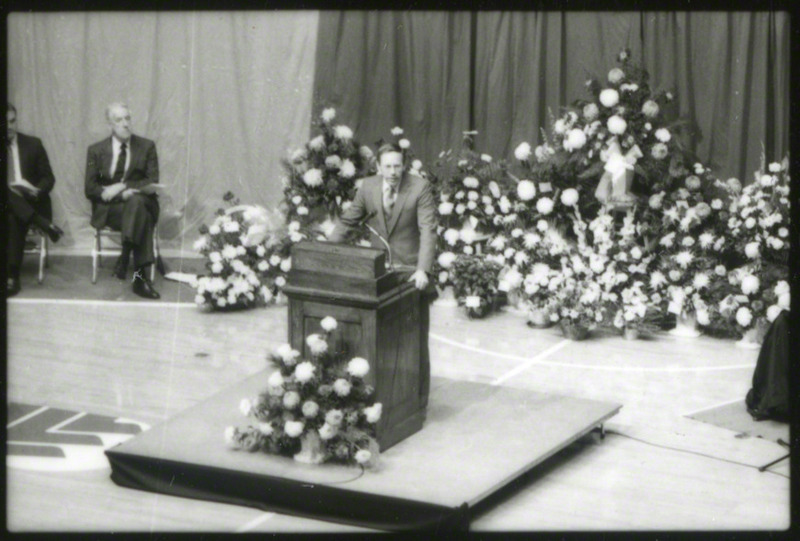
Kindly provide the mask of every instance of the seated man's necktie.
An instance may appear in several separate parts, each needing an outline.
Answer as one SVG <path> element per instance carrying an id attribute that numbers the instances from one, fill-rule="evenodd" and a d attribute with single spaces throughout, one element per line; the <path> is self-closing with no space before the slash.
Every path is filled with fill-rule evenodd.
<path id="1" fill-rule="evenodd" d="M 121 182 L 125 172 L 125 167 L 127 155 L 126 150 L 126 143 L 122 142 L 120 147 L 120 151 L 114 173 L 112 179 L 113 183 Z"/>

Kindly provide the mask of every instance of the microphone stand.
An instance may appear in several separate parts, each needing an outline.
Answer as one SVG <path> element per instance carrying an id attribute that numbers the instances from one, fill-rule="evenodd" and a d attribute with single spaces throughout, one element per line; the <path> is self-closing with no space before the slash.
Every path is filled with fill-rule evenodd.
<path id="1" fill-rule="evenodd" d="M 363 225 L 367 227 L 372 233 L 380 239 L 387 249 L 388 257 L 388 270 L 393 270 L 392 255 L 391 249 L 389 243 L 372 227 L 365 222 L 373 215 L 371 214 L 363 221 Z"/>

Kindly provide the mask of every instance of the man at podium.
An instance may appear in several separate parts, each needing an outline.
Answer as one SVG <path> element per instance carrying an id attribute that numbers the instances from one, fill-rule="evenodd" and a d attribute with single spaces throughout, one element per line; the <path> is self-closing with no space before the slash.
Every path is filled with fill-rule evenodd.
<path id="1" fill-rule="evenodd" d="M 374 248 L 387 250 L 389 259 L 395 271 L 408 273 L 408 278 L 421 292 L 420 321 L 420 366 L 422 382 L 420 392 L 423 398 L 423 408 L 427 403 L 430 378 L 430 366 L 428 344 L 429 316 L 429 303 L 436 298 L 436 290 L 429 278 L 435 257 L 436 241 L 436 208 L 430 185 L 425 179 L 408 173 L 404 167 L 404 157 L 401 148 L 394 144 L 384 144 L 377 150 L 378 174 L 364 179 L 354 198 L 352 205 L 343 213 L 329 237 L 329 241 L 339 243 L 345 241 L 349 232 L 366 224 L 371 231 L 370 240 Z"/>

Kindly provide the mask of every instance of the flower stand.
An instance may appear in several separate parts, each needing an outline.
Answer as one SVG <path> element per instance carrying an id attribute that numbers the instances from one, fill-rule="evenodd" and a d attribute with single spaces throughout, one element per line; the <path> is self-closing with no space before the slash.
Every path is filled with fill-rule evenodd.
<path id="1" fill-rule="evenodd" d="M 753 350 L 756 349 L 760 349 L 761 345 L 758 339 L 758 327 L 754 326 L 744 332 L 743 336 L 740 340 L 735 343 L 736 347 Z"/>
<path id="2" fill-rule="evenodd" d="M 689 315 L 681 315 L 677 317 L 676 327 L 668 332 L 670 335 L 679 337 L 694 338 L 699 337 L 701 333 L 697 328 L 697 323 L 694 314 Z"/>
<path id="3" fill-rule="evenodd" d="M 564 337 L 570 340 L 577 341 L 584 340 L 588 335 L 589 331 L 588 327 L 582 325 L 572 324 L 561 322 L 561 329 Z"/>
<path id="4" fill-rule="evenodd" d="M 437 288 L 439 292 L 439 296 L 433 303 L 434 306 L 451 307 L 457 306 L 457 301 L 454 295 L 453 287 L 449 285 L 443 288 Z"/>
<path id="5" fill-rule="evenodd" d="M 325 451 L 320 436 L 316 430 L 310 430 L 301 436 L 301 450 L 293 456 L 294 460 L 301 463 L 310 464 L 321 464 L 326 458 Z"/>
<path id="6" fill-rule="evenodd" d="M 639 338 L 640 334 L 639 329 L 626 327 L 623 331 L 623 338 L 626 340 L 635 340 Z"/>

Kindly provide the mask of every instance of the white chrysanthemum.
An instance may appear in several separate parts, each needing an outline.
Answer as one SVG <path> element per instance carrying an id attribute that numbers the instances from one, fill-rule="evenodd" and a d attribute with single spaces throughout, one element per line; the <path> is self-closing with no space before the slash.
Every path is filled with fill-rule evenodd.
<path id="1" fill-rule="evenodd" d="M 339 139 L 345 141 L 352 139 L 353 135 L 352 129 L 347 126 L 343 125 L 338 125 L 334 127 L 334 136 Z"/>
<path id="2" fill-rule="evenodd" d="M 199 251 L 200 251 L 208 247 L 208 237 L 204 235 L 201 235 L 195 242 L 193 246 L 194 250 Z"/>
<path id="3" fill-rule="evenodd" d="M 285 393 L 282 400 L 283 405 L 285 408 L 290 410 L 296 408 L 299 404 L 301 399 L 299 394 L 295 391 L 290 391 Z"/>
<path id="4" fill-rule="evenodd" d="M 483 153 L 485 154 L 481 154 L 480 159 L 485 162 L 490 163 L 492 162 L 492 158 L 490 155 Z"/>
<path id="5" fill-rule="evenodd" d="M 328 349 L 328 345 L 324 338 L 318 334 L 310 334 L 306 339 L 306 343 L 313 354 L 317 355 L 325 353 Z"/>
<path id="6" fill-rule="evenodd" d="M 774 321 L 783 310 L 783 308 L 777 305 L 771 305 L 767 310 L 766 315 L 767 319 L 770 323 Z"/>
<path id="7" fill-rule="evenodd" d="M 669 142 L 671 139 L 671 134 L 668 129 L 664 128 L 660 128 L 655 131 L 654 135 L 660 142 L 665 143 Z"/>
<path id="8" fill-rule="evenodd" d="M 338 323 L 336 319 L 330 316 L 325 316 L 320 322 L 320 326 L 327 332 L 331 332 L 338 327 Z"/>
<path id="9" fill-rule="evenodd" d="M 411 145 L 409 140 L 404 138 L 398 141 L 398 146 L 402 149 L 408 149 Z"/>
<path id="10" fill-rule="evenodd" d="M 271 423 L 267 422 L 259 422 L 257 428 L 260 433 L 265 436 L 269 436 L 273 433 L 274 429 Z"/>
<path id="11" fill-rule="evenodd" d="M 619 94 L 617 90 L 613 89 L 605 89 L 600 92 L 599 96 L 599 100 L 604 107 L 610 108 L 616 106 L 619 102 Z"/>
<path id="12" fill-rule="evenodd" d="M 451 214 L 454 208 L 454 204 L 448 201 L 446 201 L 439 204 L 438 209 L 439 215 L 446 216 Z"/>
<path id="13" fill-rule="evenodd" d="M 563 119 L 560 119 L 556 120 L 553 127 L 553 131 L 557 134 L 564 134 L 567 128 L 567 124 L 565 120 Z"/>
<path id="14" fill-rule="evenodd" d="M 587 140 L 585 132 L 581 129 L 575 128 L 569 131 L 563 142 L 564 149 L 570 152 L 581 148 L 585 145 Z"/>
<path id="15" fill-rule="evenodd" d="M 460 235 L 458 230 L 451 228 L 446 230 L 444 234 L 445 241 L 450 245 L 453 246 L 458 242 Z"/>
<path id="16" fill-rule="evenodd" d="M 607 124 L 608 131 L 613 134 L 617 135 L 621 135 L 626 131 L 627 127 L 627 122 L 621 116 L 617 115 L 613 115 L 608 119 Z"/>
<path id="17" fill-rule="evenodd" d="M 391 134 L 395 136 L 399 136 L 403 134 L 404 130 L 400 127 L 399 126 L 395 126 L 390 130 Z"/>
<path id="18" fill-rule="evenodd" d="M 325 157 L 325 164 L 327 168 L 332 169 L 339 169 L 342 164 L 342 159 L 337 155 L 333 154 Z"/>
<path id="19" fill-rule="evenodd" d="M 319 435 L 322 440 L 326 441 L 331 439 L 339 433 L 337 428 L 325 422 L 318 430 Z"/>
<path id="20" fill-rule="evenodd" d="M 520 200 L 524 201 L 528 201 L 534 198 L 536 194 L 536 190 L 535 186 L 533 182 L 529 180 L 521 180 L 517 186 L 517 194 Z"/>
<path id="21" fill-rule="evenodd" d="M 322 184 L 323 180 L 322 172 L 318 168 L 313 168 L 306 171 L 303 175 L 303 179 L 304 183 L 310 187 L 314 187 L 318 186 Z"/>
<path id="22" fill-rule="evenodd" d="M 747 306 L 742 306 L 737 310 L 736 315 L 736 320 L 739 325 L 743 327 L 748 327 L 752 321 L 753 316 L 751 311 Z"/>
<path id="23" fill-rule="evenodd" d="M 354 457 L 356 461 L 360 464 L 365 464 L 369 462 L 372 458 L 372 453 L 368 450 L 364 449 L 360 449 L 355 453 Z"/>
<path id="24" fill-rule="evenodd" d="M 609 71 L 608 75 L 608 79 L 612 84 L 616 84 L 623 80 L 625 76 L 624 70 L 615 67 Z"/>
<path id="25" fill-rule="evenodd" d="M 252 403 L 249 399 L 245 398 L 240 401 L 239 409 L 243 416 L 248 416 L 252 413 L 253 409 Z"/>
<path id="26" fill-rule="evenodd" d="M 549 228 L 549 224 L 546 220 L 542 219 L 539 219 L 536 224 L 536 228 L 541 232 L 546 232 Z"/>
<path id="27" fill-rule="evenodd" d="M 347 371 L 350 375 L 354 377 L 363 378 L 369 371 L 369 363 L 366 359 L 359 357 L 355 357 L 349 361 L 347 367 Z"/>
<path id="28" fill-rule="evenodd" d="M 303 432 L 305 427 L 304 423 L 297 421 L 286 421 L 284 425 L 284 431 L 287 436 L 292 437 L 299 437 Z"/>
<path id="29" fill-rule="evenodd" d="M 646 116 L 652 118 L 657 116 L 659 112 L 659 106 L 655 101 L 651 100 L 647 100 L 642 107 L 642 113 Z"/>
<path id="30" fill-rule="evenodd" d="M 476 235 L 476 231 L 471 228 L 462 228 L 459 232 L 459 236 L 460 240 L 467 244 L 471 244 L 475 241 Z"/>
<path id="31" fill-rule="evenodd" d="M 528 160 L 531 154 L 531 147 L 529 143 L 524 142 L 517 146 L 514 152 L 516 158 L 521 161 L 525 161 Z"/>
<path id="32" fill-rule="evenodd" d="M 304 416 L 308 418 L 312 418 L 316 416 L 319 410 L 319 406 L 314 400 L 308 400 L 303 403 L 301 410 Z"/>
<path id="33" fill-rule="evenodd" d="M 325 422 L 331 426 L 338 427 L 341 423 L 344 417 L 343 411 L 336 409 L 331 409 L 326 413 L 325 418 Z"/>
<path id="34" fill-rule="evenodd" d="M 342 177 L 347 178 L 352 178 L 356 173 L 356 168 L 352 161 L 346 158 L 342 163 L 339 173 Z"/>
<path id="35" fill-rule="evenodd" d="M 542 214 L 546 215 L 551 213 L 554 207 L 554 203 L 552 199 L 548 197 L 542 197 L 537 201 L 536 206 L 538 212 Z"/>
<path id="36" fill-rule="evenodd" d="M 651 274 L 650 279 L 650 285 L 654 288 L 658 288 L 663 285 L 667 283 L 666 277 L 661 271 L 656 271 Z"/>
<path id="37" fill-rule="evenodd" d="M 293 366 L 296 362 L 297 358 L 300 356 L 300 352 L 292 348 L 290 344 L 283 344 L 277 348 L 275 352 L 282 360 L 285 365 L 289 366 Z M 276 372 L 273 374 L 278 374 L 280 377 L 280 372 Z M 282 384 L 282 378 L 281 381 Z"/>
<path id="38" fill-rule="evenodd" d="M 421 170 L 423 166 L 422 162 L 418 159 L 414 159 L 411 165 L 412 169 L 419 171 Z"/>
<path id="39" fill-rule="evenodd" d="M 651 149 L 651 155 L 656 159 L 664 159 L 668 154 L 668 147 L 663 143 L 655 143 Z"/>
<path id="40" fill-rule="evenodd" d="M 310 148 L 314 150 L 319 151 L 325 148 L 325 143 L 323 135 L 319 135 L 314 138 L 310 140 L 308 144 Z"/>
<path id="41" fill-rule="evenodd" d="M 336 112 L 334 108 L 326 108 L 321 112 L 321 117 L 323 121 L 328 122 L 332 121 L 335 117 L 336 116 Z"/>
<path id="42" fill-rule="evenodd" d="M 437 260 L 440 266 L 444 269 L 449 269 L 458 256 L 451 251 L 446 251 L 439 255 Z"/>
<path id="43" fill-rule="evenodd" d="M 471 189 L 478 188 L 480 184 L 477 178 L 471 176 L 467 176 L 462 181 L 464 186 Z"/>
<path id="44" fill-rule="evenodd" d="M 300 363 L 295 367 L 294 376 L 296 380 L 300 383 L 306 383 L 310 381 L 314 377 L 316 370 L 315 365 L 308 361 L 305 361 Z M 327 344 L 323 341 L 326 347 L 327 349 Z"/>
<path id="45" fill-rule="evenodd" d="M 464 301 L 465 302 L 465 306 L 469 308 L 479 308 L 481 303 L 481 298 L 478 296 L 470 295 L 472 296 L 467 296 Z"/>
<path id="46" fill-rule="evenodd" d="M 363 409 L 363 413 L 365 414 L 367 422 L 372 423 L 376 423 L 380 420 L 382 412 L 382 405 L 379 401 L 371 406 Z"/>
<path id="47" fill-rule="evenodd" d="M 599 114 L 599 109 L 595 103 L 590 103 L 583 107 L 583 115 L 586 120 L 590 122 L 594 120 Z"/>
<path id="48" fill-rule="evenodd" d="M 704 273 L 699 273 L 694 276 L 693 282 L 693 286 L 698 290 L 706 287 L 710 284 L 710 280 L 709 276 Z"/>
<path id="49" fill-rule="evenodd" d="M 342 378 L 338 378 L 333 385 L 333 389 L 336 394 L 341 397 L 349 396 L 352 388 L 352 384 L 347 380 Z"/>
<path id="50" fill-rule="evenodd" d="M 290 256 L 289 258 L 283 259 L 280 264 L 280 267 L 281 271 L 285 272 L 289 272 L 291 269 L 292 262 Z"/>
<path id="51" fill-rule="evenodd" d="M 746 295 L 751 295 L 757 292 L 760 286 L 760 282 L 758 277 L 751 274 L 746 276 L 742 279 L 741 286 L 742 292 Z"/>
<path id="52" fill-rule="evenodd" d="M 752 242 L 745 245 L 745 252 L 746 256 L 752 259 L 758 258 L 760 253 L 760 244 L 757 242 Z"/>
<path id="53" fill-rule="evenodd" d="M 561 197 L 561 202 L 566 206 L 571 206 L 575 205 L 578 201 L 579 197 L 578 191 L 573 188 L 568 188 L 562 192 Z"/>

